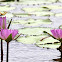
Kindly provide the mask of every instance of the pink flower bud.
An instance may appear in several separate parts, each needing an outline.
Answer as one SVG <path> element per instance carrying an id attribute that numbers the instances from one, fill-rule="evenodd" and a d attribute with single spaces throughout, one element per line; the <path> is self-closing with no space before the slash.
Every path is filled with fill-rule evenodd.
<path id="1" fill-rule="evenodd" d="M 0 29 L 6 29 L 6 17 L 0 17 Z"/>

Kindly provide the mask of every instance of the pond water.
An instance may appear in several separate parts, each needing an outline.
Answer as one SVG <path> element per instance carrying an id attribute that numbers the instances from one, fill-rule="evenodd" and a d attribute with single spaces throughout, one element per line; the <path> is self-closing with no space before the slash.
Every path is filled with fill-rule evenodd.
<path id="1" fill-rule="evenodd" d="M 62 1 L 60 0 L 58 2 L 55 0 L 51 0 L 53 1 L 48 0 L 47 2 L 42 0 L 43 1 L 38 0 L 30 1 L 26 0 L 28 1 L 22 0 L 24 1 L 16 2 L 0 2 L 0 10 L 3 14 L 6 10 L 7 13 L 4 15 L 2 15 L 7 17 L 7 24 L 8 26 L 8 22 L 12 19 L 12 23 L 11 24 L 10 29 L 17 29 L 20 31 L 18 32 L 23 34 L 25 35 L 21 35 L 17 40 L 18 41 L 14 41 L 10 42 L 9 49 L 9 62 L 61 62 L 59 61 L 55 61 L 52 59 L 59 59 L 61 54 L 59 50 L 55 49 L 60 46 L 60 44 L 44 45 L 40 45 L 42 44 L 49 43 L 49 42 L 53 43 L 51 42 L 57 42 L 55 41 L 59 42 L 57 40 L 50 38 L 47 39 L 42 42 L 40 42 L 40 39 L 49 36 L 47 35 L 42 33 L 42 31 L 45 31 L 43 30 L 50 32 L 48 33 L 52 33 L 50 31 L 50 29 L 54 28 L 58 28 L 61 24 L 62 26 Z M 4 47 L 4 60 L 3 62 L 7 61 L 6 60 L 6 42 L 3 42 L 4 44 L 3 43 Z M 43 48 L 44 47 L 46 48 Z"/>

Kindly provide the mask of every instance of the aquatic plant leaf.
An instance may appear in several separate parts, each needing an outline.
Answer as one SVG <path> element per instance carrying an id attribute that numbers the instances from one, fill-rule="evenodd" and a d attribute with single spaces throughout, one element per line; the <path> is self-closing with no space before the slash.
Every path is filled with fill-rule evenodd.
<path id="1" fill-rule="evenodd" d="M 23 28 L 25 29 L 20 29 L 18 30 L 20 34 L 21 33 L 31 35 L 39 35 L 43 34 L 43 31 L 47 31 L 47 32 L 51 33 L 50 30 L 52 28 Z"/>
<path id="2" fill-rule="evenodd" d="M 58 47 L 62 44 L 58 43 L 56 44 L 51 44 L 41 45 L 37 45 L 38 47 L 47 48 L 60 48 Z"/>
<path id="3" fill-rule="evenodd" d="M 61 42 L 57 40 L 52 38 L 53 37 L 48 37 L 50 38 L 47 38 L 41 41 L 37 41 L 36 45 L 40 47 L 44 47 L 51 48 L 58 48 L 61 44 L 59 43 Z"/>
<path id="4" fill-rule="evenodd" d="M 45 44 L 49 43 L 60 42 L 58 40 L 51 38 L 53 37 L 48 37 L 50 38 L 47 38 L 43 40 L 38 42 L 37 44 Z"/>
<path id="5" fill-rule="evenodd" d="M 1 17 L 7 16 L 5 17 L 10 18 L 14 16 L 13 14 L 9 13 L 8 13 L 3 16 Z"/>
<path id="6" fill-rule="evenodd" d="M 19 42 L 21 42 L 25 44 L 34 44 L 38 41 L 35 40 L 38 40 L 39 42 L 40 38 L 46 37 L 46 35 L 42 35 L 40 36 L 30 36 L 24 37 L 20 37 L 16 40 Z"/>
<path id="7" fill-rule="evenodd" d="M 62 2 L 62 0 L 58 0 L 61 2 Z"/>
<path id="8" fill-rule="evenodd" d="M 35 26 L 43 24 L 51 24 L 52 22 L 48 19 L 43 20 L 41 19 L 36 20 L 32 19 L 27 19 L 29 20 L 20 20 L 12 21 L 12 24 L 20 24 L 26 26 Z"/>
<path id="9" fill-rule="evenodd" d="M 55 14 L 51 12 L 47 12 L 43 11 L 44 12 L 32 12 L 29 14 L 33 14 L 37 16 L 51 16 Z"/>
<path id="10" fill-rule="evenodd" d="M 59 17 L 62 16 L 62 13 L 57 13 L 55 16 Z"/>
<path id="11" fill-rule="evenodd" d="M 15 9 L 15 7 L 10 7 L 4 6 L 0 6 L 0 11 L 9 11 Z"/>
<path id="12" fill-rule="evenodd" d="M 41 11 L 39 12 L 46 10 L 46 11 L 51 9 L 43 8 L 23 8 L 22 10 L 26 11 L 27 12 L 35 12 L 33 11 L 37 12 L 35 11 Z"/>
<path id="13" fill-rule="evenodd" d="M 40 7 L 46 7 L 50 9 L 62 9 L 62 7 L 58 5 L 44 5 Z"/>

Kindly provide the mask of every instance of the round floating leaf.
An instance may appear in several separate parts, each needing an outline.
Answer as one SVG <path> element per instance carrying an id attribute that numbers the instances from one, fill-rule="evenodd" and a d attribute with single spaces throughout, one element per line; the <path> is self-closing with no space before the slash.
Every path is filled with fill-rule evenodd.
<path id="1" fill-rule="evenodd" d="M 7 16 L 5 17 L 10 18 L 14 16 L 13 14 L 9 13 L 8 13 L 3 16 L 1 17 Z"/>
<path id="2" fill-rule="evenodd" d="M 25 13 L 13 13 L 14 16 L 21 17 L 26 17 L 31 16 L 31 14 Z"/>
<path id="3" fill-rule="evenodd" d="M 40 7 L 46 7 L 50 9 L 62 9 L 62 7 L 58 5 L 44 5 Z"/>
<path id="4" fill-rule="evenodd" d="M 23 8 L 22 10 L 26 11 L 27 12 L 33 12 L 36 11 L 34 12 L 39 11 L 49 10 L 51 9 L 43 8 Z"/>
<path id="5" fill-rule="evenodd" d="M 56 2 L 58 0 L 47 0 L 50 2 Z"/>
<path id="6" fill-rule="evenodd" d="M 36 4 L 47 3 L 51 3 L 48 1 L 46 2 L 45 0 L 41 0 L 37 1 L 39 0 L 36 1 L 32 0 L 34 1 L 30 0 L 32 1 L 26 0 L 28 1 L 24 0 L 21 2 L 23 3 L 17 3 L 20 4 Z"/>
<path id="7" fill-rule="evenodd" d="M 19 24 L 21 24 L 27 26 L 35 26 L 43 24 L 51 24 L 52 22 L 48 19 L 43 20 L 41 19 L 36 20 L 32 19 L 27 19 L 29 20 L 24 21 L 26 20 L 17 20 L 12 22 L 12 24 L 16 24 L 14 23 Z"/>
<path id="8" fill-rule="evenodd" d="M 45 11 L 47 12 L 43 11 L 45 12 L 32 12 L 29 14 L 33 14 L 37 16 L 51 16 L 55 14 L 51 12 L 49 12 Z"/>
<path id="9" fill-rule="evenodd" d="M 62 0 L 58 0 L 61 2 L 62 2 Z"/>
<path id="10" fill-rule="evenodd" d="M 47 31 L 47 32 L 51 33 L 50 30 L 52 28 L 25 28 L 23 29 L 19 29 L 19 33 L 21 33 L 31 35 L 39 35 L 43 34 L 43 31 Z"/>
<path id="11" fill-rule="evenodd" d="M 40 45 L 36 45 L 43 48 L 45 47 L 46 48 L 60 48 L 58 47 L 62 44 L 58 43 L 56 44 L 52 44 Z"/>
<path id="12" fill-rule="evenodd" d="M 0 11 L 9 11 L 15 9 L 15 7 L 11 7 L 5 6 L 0 6 Z"/>
<path id="13" fill-rule="evenodd" d="M 46 35 L 41 36 L 43 35 L 39 36 L 32 36 L 24 37 L 20 37 L 16 40 L 19 42 L 21 42 L 27 44 L 35 44 L 37 39 L 39 41 L 42 37 L 46 37 Z"/>
<path id="14" fill-rule="evenodd" d="M 41 41 L 37 41 L 36 45 L 40 47 L 44 47 L 51 48 L 57 48 L 61 45 L 59 41 L 55 39 L 52 38 L 52 37 L 48 37 L 50 38 L 47 38 Z M 59 43 L 58 44 L 58 42 L 59 42 Z"/>
<path id="15" fill-rule="evenodd" d="M 59 17 L 62 16 L 62 13 L 57 13 L 59 14 L 54 15 Z"/>
<path id="16" fill-rule="evenodd" d="M 18 17 L 28 17 L 30 15 L 15 15 Z"/>
<path id="17" fill-rule="evenodd" d="M 56 0 L 19 0 L 21 1 L 25 4 L 38 4 L 45 3 L 49 3 L 56 2 Z"/>
<path id="18" fill-rule="evenodd" d="M 43 40 L 38 42 L 37 40 L 38 43 L 36 44 L 45 44 L 50 43 L 59 42 L 59 41 L 51 37 L 49 37 Z"/>

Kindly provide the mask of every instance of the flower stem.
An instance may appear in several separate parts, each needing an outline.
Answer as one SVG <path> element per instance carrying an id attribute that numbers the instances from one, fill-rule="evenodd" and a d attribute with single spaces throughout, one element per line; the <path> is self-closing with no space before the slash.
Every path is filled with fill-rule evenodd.
<path id="1" fill-rule="evenodd" d="M 62 42 L 61 44 L 61 60 L 62 58 Z"/>
<path id="2" fill-rule="evenodd" d="M 6 62 L 8 62 L 8 58 L 9 50 L 9 42 L 7 42 L 7 53 Z"/>
<path id="3" fill-rule="evenodd" d="M 13 40 L 15 40 L 22 34 L 20 34 Z"/>
<path id="4" fill-rule="evenodd" d="M 1 62 L 3 62 L 3 43 L 1 38 Z"/>
<path id="5" fill-rule="evenodd" d="M 12 20 L 12 19 L 11 18 L 11 22 L 10 20 L 8 27 L 7 28 L 8 30 L 11 24 Z"/>
<path id="6" fill-rule="evenodd" d="M 45 31 L 42 32 L 45 33 L 54 38 L 55 40 L 56 38 L 49 33 Z"/>

